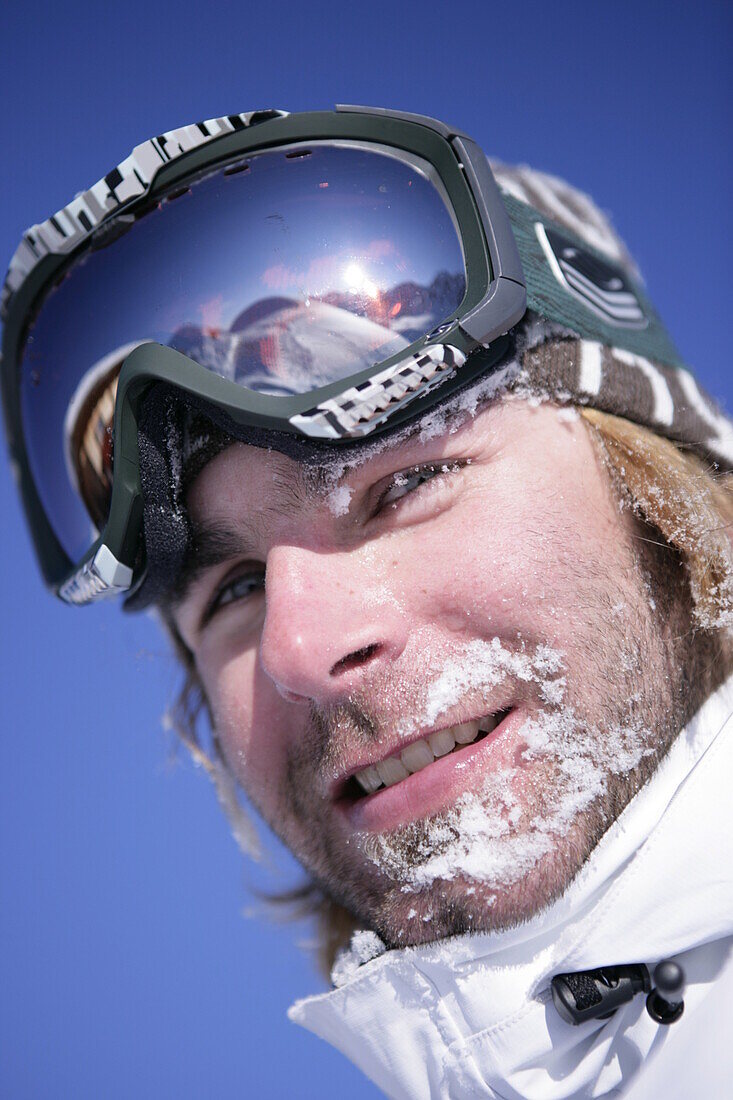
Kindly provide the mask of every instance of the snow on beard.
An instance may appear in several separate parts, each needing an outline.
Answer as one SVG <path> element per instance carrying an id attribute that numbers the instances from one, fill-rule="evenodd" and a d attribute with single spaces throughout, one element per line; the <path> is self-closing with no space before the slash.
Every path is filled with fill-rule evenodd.
<path id="1" fill-rule="evenodd" d="M 429 686 L 424 712 L 399 731 L 406 736 L 432 724 L 470 691 L 488 693 L 508 677 L 538 683 L 546 708 L 526 718 L 522 728 L 523 747 L 518 765 L 490 772 L 479 790 L 466 792 L 448 810 L 380 834 L 360 833 L 355 842 L 381 873 L 401 885 L 402 892 L 418 894 L 436 883 L 460 878 L 500 888 L 519 882 L 557 843 L 582 811 L 607 794 L 610 776 L 627 774 L 653 751 L 651 732 L 638 720 L 599 729 L 580 720 L 571 705 L 563 704 L 566 688 L 561 654 L 545 645 L 538 645 L 532 654 L 511 652 L 495 637 L 490 641 L 474 640 L 449 659 Z M 523 780 L 532 764 L 539 764 L 544 779 L 529 800 Z M 516 795 L 524 787 L 524 799 Z"/>

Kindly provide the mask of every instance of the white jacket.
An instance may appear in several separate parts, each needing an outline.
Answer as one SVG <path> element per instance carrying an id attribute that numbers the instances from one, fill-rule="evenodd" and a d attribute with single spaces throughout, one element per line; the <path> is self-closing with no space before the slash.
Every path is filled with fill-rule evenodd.
<path id="1" fill-rule="evenodd" d="M 467 935 L 416 948 L 392 950 L 353 968 L 339 989 L 298 1002 L 290 1010 L 289 1017 L 336 1046 L 390 1097 L 414 1099 L 496 1097 L 500 1100 L 545 1100 L 623 1095 L 631 1100 L 700 1096 L 712 1100 L 733 1095 L 733 814 L 733 676 L 708 700 L 676 740 L 665 761 L 605 835 L 579 876 L 558 902 L 522 927 L 499 934 Z M 641 994 L 610 1018 L 572 1026 L 562 1021 L 551 1002 L 550 979 L 557 973 L 644 961 L 650 968 L 672 955 L 683 966 L 687 980 L 683 1018 L 669 1027 L 653 1022 Z"/>

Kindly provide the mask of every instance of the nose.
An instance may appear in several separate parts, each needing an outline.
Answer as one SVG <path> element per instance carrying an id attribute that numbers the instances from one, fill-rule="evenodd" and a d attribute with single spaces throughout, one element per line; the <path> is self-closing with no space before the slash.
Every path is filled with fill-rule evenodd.
<path id="1" fill-rule="evenodd" d="M 404 616 L 394 599 L 387 596 L 372 561 L 360 560 L 358 552 L 324 553 L 293 546 L 278 546 L 268 553 L 266 585 L 266 612 L 260 644 L 260 663 L 282 696 L 293 702 L 333 702 L 358 689 L 363 682 L 399 657 L 406 645 L 406 626 Z"/>

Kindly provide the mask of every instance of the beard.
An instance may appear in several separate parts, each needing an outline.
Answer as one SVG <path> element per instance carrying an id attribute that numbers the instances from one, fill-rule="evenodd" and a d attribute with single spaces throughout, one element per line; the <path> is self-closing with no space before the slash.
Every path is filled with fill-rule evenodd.
<path id="1" fill-rule="evenodd" d="M 524 632 L 474 640 L 446 655 L 426 649 L 407 677 L 398 673 L 330 710 L 313 710 L 309 730 L 290 753 L 283 802 L 289 811 L 269 824 L 296 855 L 325 896 L 348 913 L 356 925 L 374 930 L 388 946 L 407 946 L 468 932 L 501 931 L 530 919 L 564 893 L 608 829 L 655 770 L 678 733 L 724 676 L 713 636 L 694 633 L 691 599 L 684 566 L 668 545 L 649 541 L 650 529 L 638 524 L 639 541 L 631 565 L 611 582 L 603 563 L 563 566 L 576 569 L 576 644 L 570 656 L 553 650 L 547 637 Z M 476 673 L 463 676 L 474 694 L 494 690 L 498 682 L 526 714 L 512 758 L 445 809 L 386 831 L 345 834 L 327 800 L 318 794 L 326 776 L 337 774 L 349 748 L 375 746 L 396 715 L 417 714 L 426 708 L 426 689 L 445 682 L 447 668 L 462 664 Z"/>

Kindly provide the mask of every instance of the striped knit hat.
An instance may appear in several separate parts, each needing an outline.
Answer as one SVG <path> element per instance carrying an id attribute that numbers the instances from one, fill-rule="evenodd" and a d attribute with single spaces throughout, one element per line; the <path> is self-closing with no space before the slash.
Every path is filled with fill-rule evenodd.
<path id="1" fill-rule="evenodd" d="M 582 317 L 573 322 L 572 315 L 567 334 L 559 337 L 551 325 L 541 325 L 532 343 L 521 355 L 522 382 L 539 395 L 565 403 L 579 403 L 631 420 L 692 449 L 724 469 L 733 469 L 733 423 L 700 387 L 671 344 L 664 360 L 644 354 L 640 339 L 638 353 L 614 346 L 614 327 L 605 325 L 605 340 L 583 338 Z M 558 178 L 524 167 L 510 167 L 492 162 L 492 169 L 513 217 L 516 232 L 521 232 L 514 210 L 521 204 L 560 226 L 591 249 L 620 265 L 639 288 L 640 276 L 633 259 L 608 220 L 589 197 Z M 592 299 L 595 289 L 561 259 L 547 268 L 555 274 L 528 296 L 529 309 L 550 317 L 559 307 L 567 317 L 570 296 L 585 293 Z M 645 299 L 644 312 L 654 315 L 653 306 Z"/>

